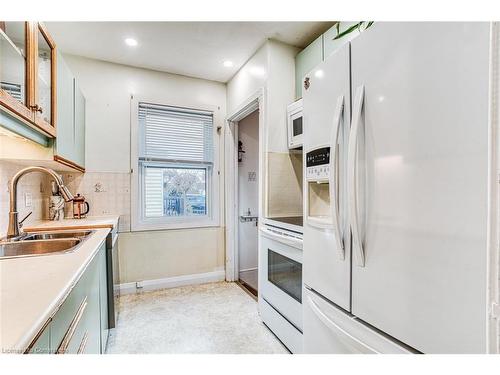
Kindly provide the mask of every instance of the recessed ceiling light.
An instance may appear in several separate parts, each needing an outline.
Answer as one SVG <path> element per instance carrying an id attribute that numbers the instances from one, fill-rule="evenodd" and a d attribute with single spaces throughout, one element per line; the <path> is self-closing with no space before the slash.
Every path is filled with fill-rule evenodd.
<path id="1" fill-rule="evenodd" d="M 229 60 L 227 60 L 223 62 L 223 66 L 226 67 L 231 67 L 233 66 L 233 62 Z"/>
<path id="2" fill-rule="evenodd" d="M 132 38 L 127 38 L 126 37 L 125 42 L 128 46 L 132 46 L 133 47 L 138 45 L 138 43 L 136 39 Z"/>

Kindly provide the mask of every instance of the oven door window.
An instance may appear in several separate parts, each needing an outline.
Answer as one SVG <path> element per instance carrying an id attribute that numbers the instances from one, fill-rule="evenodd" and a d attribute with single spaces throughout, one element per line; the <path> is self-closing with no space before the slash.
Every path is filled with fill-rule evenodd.
<path id="1" fill-rule="evenodd" d="M 295 261 L 278 253 L 268 249 L 268 281 L 270 282 L 296 300 L 300 303 L 302 302 L 302 265 Z"/>
<path id="2" fill-rule="evenodd" d="M 301 116 L 292 120 L 293 125 L 293 129 L 292 129 L 294 137 L 302 134 L 303 130 L 302 129 L 302 116 Z"/>

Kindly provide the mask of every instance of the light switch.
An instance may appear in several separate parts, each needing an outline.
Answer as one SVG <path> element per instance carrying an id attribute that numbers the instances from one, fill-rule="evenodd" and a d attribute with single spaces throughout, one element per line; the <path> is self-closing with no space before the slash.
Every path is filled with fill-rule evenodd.
<path id="1" fill-rule="evenodd" d="M 32 205 L 32 194 L 30 193 L 25 193 L 25 207 L 31 207 Z"/>

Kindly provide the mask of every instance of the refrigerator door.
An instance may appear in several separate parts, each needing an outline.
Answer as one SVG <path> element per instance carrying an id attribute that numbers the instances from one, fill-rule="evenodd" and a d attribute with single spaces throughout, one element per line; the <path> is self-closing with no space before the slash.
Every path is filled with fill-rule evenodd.
<path id="1" fill-rule="evenodd" d="M 359 321 L 354 317 L 346 313 L 310 290 L 306 289 L 303 293 L 305 297 L 304 304 L 304 353 L 313 354 L 401 354 L 412 353 L 407 348 L 368 327 Z"/>
<path id="2" fill-rule="evenodd" d="M 352 130 L 359 124 L 358 136 L 350 143 L 357 147 L 355 164 L 350 158 L 348 169 L 355 168 L 349 196 L 350 204 L 356 211 L 360 242 L 356 243 L 353 229 L 352 314 L 419 351 L 427 353 L 486 353 L 486 249 L 487 209 L 489 24 L 485 23 L 447 23 L 376 23 L 351 43 L 353 107 L 352 114 Z"/>
<path id="3" fill-rule="evenodd" d="M 350 119 L 350 56 L 349 45 L 345 45 L 327 60 L 320 64 L 309 74 L 310 86 L 304 92 L 303 99 L 304 121 L 307 130 L 304 134 L 304 154 L 311 150 L 324 146 L 331 147 L 330 160 L 337 164 L 329 166 L 331 175 L 329 184 L 331 204 L 336 197 L 337 207 L 330 204 L 329 211 L 329 220 L 323 220 L 322 226 L 315 222 L 308 216 L 310 204 L 314 206 L 315 202 L 309 202 L 309 197 L 314 195 L 309 191 L 308 181 L 304 180 L 304 231 L 303 235 L 304 247 L 304 283 L 308 286 L 346 310 L 350 310 L 350 273 L 351 269 L 350 238 L 346 214 L 346 197 L 345 184 L 346 148 Z M 338 217 L 338 223 L 333 220 Z M 344 247 L 339 246 L 343 243 Z"/>

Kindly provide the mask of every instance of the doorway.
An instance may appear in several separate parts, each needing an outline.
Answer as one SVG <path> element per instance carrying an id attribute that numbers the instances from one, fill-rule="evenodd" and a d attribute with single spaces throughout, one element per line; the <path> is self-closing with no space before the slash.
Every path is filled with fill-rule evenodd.
<path id="1" fill-rule="evenodd" d="M 258 233 L 259 177 L 259 111 L 255 110 L 238 122 L 238 207 L 238 265 L 238 282 L 256 297 L 258 293 Z"/>

